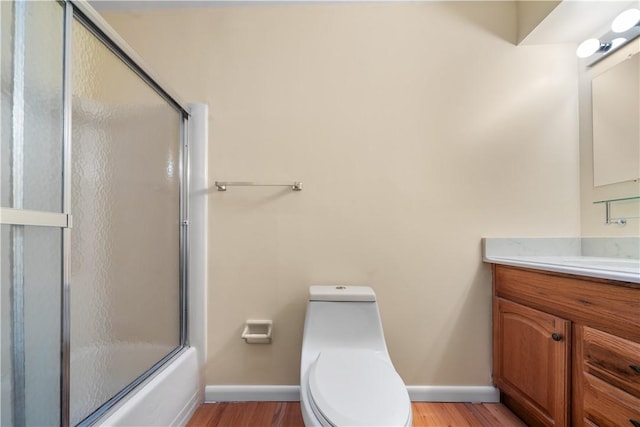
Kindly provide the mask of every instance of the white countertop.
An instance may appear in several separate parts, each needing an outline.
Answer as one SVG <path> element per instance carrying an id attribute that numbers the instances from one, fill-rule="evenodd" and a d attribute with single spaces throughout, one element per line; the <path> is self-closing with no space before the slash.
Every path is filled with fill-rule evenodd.
<path id="1" fill-rule="evenodd" d="M 637 253 L 640 248 L 640 238 L 614 238 L 610 239 L 602 238 L 533 238 L 517 239 L 487 238 L 483 239 L 483 261 L 489 263 L 500 264 L 591 277 L 616 280 L 635 283 L 640 283 L 640 260 Z M 594 256 L 594 254 L 601 255 L 607 256 Z"/>

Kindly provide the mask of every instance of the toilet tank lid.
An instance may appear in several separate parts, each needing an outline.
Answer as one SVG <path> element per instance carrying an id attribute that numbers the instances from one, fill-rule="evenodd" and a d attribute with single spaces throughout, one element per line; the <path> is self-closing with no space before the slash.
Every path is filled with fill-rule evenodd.
<path id="1" fill-rule="evenodd" d="M 334 285 L 332 286 L 310 286 L 310 301 L 331 301 L 354 302 L 369 302 L 376 301 L 375 293 L 372 288 L 364 286 L 356 286 Z"/>

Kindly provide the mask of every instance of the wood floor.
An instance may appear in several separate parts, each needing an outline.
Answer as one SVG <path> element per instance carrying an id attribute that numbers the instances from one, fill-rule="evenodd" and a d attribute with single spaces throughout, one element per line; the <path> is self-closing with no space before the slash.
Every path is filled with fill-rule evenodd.
<path id="1" fill-rule="evenodd" d="M 224 402 L 220 403 L 205 403 L 199 407 L 186 427 L 221 427 L 225 426 L 236 427 L 246 426 L 257 427 L 303 426 L 303 422 L 299 402 Z M 441 403 L 413 402 L 412 406 L 413 412 L 413 426 L 452 427 L 526 427 L 526 425 L 505 407 L 501 404 Z"/>

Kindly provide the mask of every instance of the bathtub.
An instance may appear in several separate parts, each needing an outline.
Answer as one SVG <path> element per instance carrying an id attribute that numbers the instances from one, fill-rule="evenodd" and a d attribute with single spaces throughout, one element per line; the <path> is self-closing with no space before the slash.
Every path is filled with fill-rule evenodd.
<path id="1" fill-rule="evenodd" d="M 103 426 L 180 426 L 185 425 L 204 398 L 203 388 L 201 384 L 197 352 L 195 348 L 191 347 L 185 349 L 174 357 L 169 363 L 136 389 L 131 392 L 129 397 L 125 399 L 102 418 L 96 425 Z"/>

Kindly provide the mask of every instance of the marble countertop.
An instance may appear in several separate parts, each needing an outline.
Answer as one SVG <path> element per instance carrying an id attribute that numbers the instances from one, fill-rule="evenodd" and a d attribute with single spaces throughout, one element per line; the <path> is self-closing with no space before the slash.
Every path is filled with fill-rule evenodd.
<path id="1" fill-rule="evenodd" d="M 640 238 L 633 237 L 615 238 L 568 238 L 483 238 L 483 262 L 499 264 L 592 277 L 609 279 L 635 283 L 640 283 Z"/>

